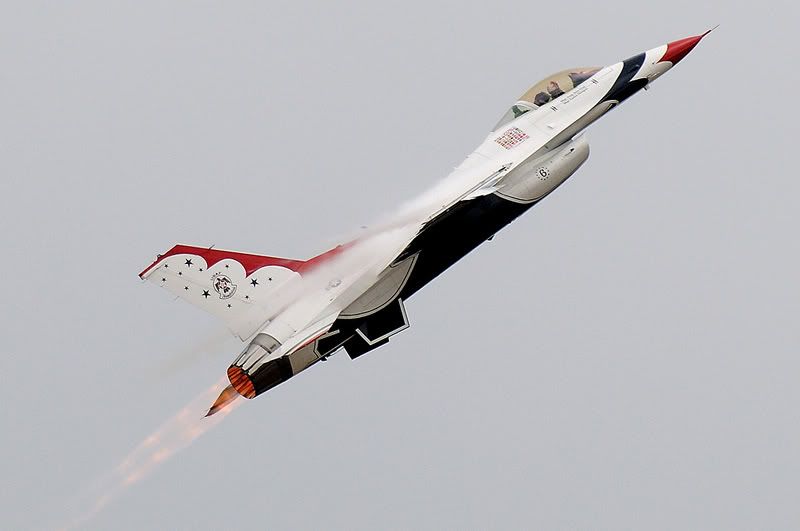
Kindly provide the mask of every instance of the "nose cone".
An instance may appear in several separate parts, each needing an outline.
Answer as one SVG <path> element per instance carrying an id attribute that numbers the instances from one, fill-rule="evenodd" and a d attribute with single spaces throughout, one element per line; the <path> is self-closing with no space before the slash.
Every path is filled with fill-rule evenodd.
<path id="1" fill-rule="evenodd" d="M 686 56 L 702 39 L 704 37 L 713 30 L 713 28 L 700 35 L 686 38 L 668 43 L 667 49 L 662 58 L 661 61 L 669 61 L 674 65 Z"/>

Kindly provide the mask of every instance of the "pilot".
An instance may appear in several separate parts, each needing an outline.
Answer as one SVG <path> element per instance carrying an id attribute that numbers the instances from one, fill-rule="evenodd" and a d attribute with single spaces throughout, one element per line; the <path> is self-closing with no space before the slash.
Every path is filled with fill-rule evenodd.
<path id="1" fill-rule="evenodd" d="M 538 106 L 541 106 L 548 102 L 552 99 L 550 95 L 546 92 L 539 92 L 535 97 L 533 103 Z"/>
<path id="2" fill-rule="evenodd" d="M 552 99 L 557 98 L 564 94 L 564 92 L 556 81 L 550 81 L 547 87 L 547 91 L 550 95 Z"/>
<path id="3" fill-rule="evenodd" d="M 585 70 L 587 71 L 573 72 L 568 74 L 573 83 L 574 87 L 576 87 L 588 79 L 598 71 L 596 70 Z"/>

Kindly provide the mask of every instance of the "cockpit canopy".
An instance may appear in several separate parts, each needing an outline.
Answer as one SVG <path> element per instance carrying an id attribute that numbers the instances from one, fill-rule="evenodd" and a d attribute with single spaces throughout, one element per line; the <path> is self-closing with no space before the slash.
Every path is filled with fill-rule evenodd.
<path id="1" fill-rule="evenodd" d="M 548 76 L 534 85 L 520 97 L 516 104 L 511 107 L 494 128 L 495 130 L 525 113 L 538 108 L 550 101 L 557 98 L 578 86 L 591 77 L 601 69 L 598 67 L 584 67 L 568 69 Z"/>

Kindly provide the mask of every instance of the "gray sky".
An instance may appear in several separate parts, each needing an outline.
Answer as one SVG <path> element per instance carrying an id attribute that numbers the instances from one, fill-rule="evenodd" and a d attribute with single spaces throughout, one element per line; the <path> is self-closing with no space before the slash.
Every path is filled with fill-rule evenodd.
<path id="1" fill-rule="evenodd" d="M 0 9 L 0 221 L 0 246 L 7 269 L 1 309 L 0 528 L 46 528 L 70 523 L 74 495 L 85 492 L 160 424 L 222 375 L 241 347 L 236 339 L 219 341 L 220 323 L 135 276 L 153 257 L 179 241 L 305 259 L 433 184 L 466 156 L 525 88 L 552 72 L 577 65 L 607 65 L 654 46 L 722 25 L 673 71 L 589 129 L 592 157 L 566 185 L 407 303 L 412 327 L 386 346 L 353 362 L 343 353 L 234 411 L 224 422 L 115 499 L 83 526 L 87 529 L 703 529 L 796 529 L 800 524 L 799 308 L 797 133 L 796 5 L 787 1 L 737 7 L 722 1 L 516 3 L 411 2 L 334 5 L 327 2 L 5 2 Z"/>

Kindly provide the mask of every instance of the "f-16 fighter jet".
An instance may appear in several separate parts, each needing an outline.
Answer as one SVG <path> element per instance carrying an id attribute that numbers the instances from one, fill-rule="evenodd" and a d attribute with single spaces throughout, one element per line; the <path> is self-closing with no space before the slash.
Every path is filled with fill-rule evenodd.
<path id="1" fill-rule="evenodd" d="M 429 282 L 556 189 L 589 158 L 589 146 L 581 132 L 594 121 L 671 69 L 698 44 L 708 32 L 657 47 L 610 66 L 571 68 L 545 78 L 523 94 L 505 114 L 482 143 L 450 175 L 416 199 L 409 202 L 352 241 L 305 261 L 176 244 L 139 275 L 220 318 L 247 346 L 226 370 L 230 383 L 207 413 L 215 413 L 239 396 L 252 399 L 342 349 L 354 359 L 387 343 L 391 337 L 410 326 L 404 302 Z"/>

